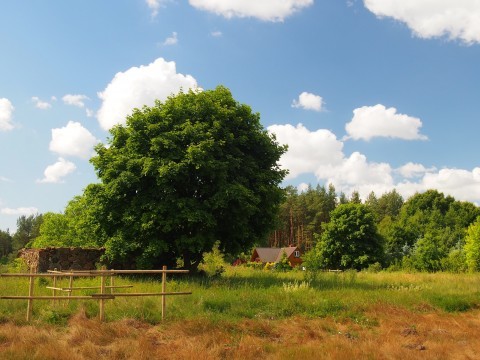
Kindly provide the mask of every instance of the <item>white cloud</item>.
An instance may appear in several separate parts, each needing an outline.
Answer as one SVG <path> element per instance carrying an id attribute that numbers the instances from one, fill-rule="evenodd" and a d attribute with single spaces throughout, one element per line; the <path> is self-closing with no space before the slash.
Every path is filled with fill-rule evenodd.
<path id="1" fill-rule="evenodd" d="M 5 215 L 23 216 L 21 215 L 29 216 L 38 213 L 38 209 L 34 207 L 21 207 L 17 208 L 4 208 L 0 209 L 0 214 Z"/>
<path id="2" fill-rule="evenodd" d="M 318 95 L 306 92 L 302 92 L 299 96 L 298 100 L 294 100 L 292 104 L 292 107 L 297 108 L 302 108 L 306 110 L 308 110 L 321 111 L 324 103 L 323 102 L 323 98 Z"/>
<path id="3" fill-rule="evenodd" d="M 238 17 L 242 18 L 247 17 L 253 17 L 265 21 L 271 21 L 275 22 L 282 21 L 287 17 L 302 9 L 313 5 L 314 0 L 270 0 L 268 1 L 262 0 L 188 0 L 193 7 L 220 15 L 229 18 Z"/>
<path id="4" fill-rule="evenodd" d="M 152 13 L 151 12 L 152 18 L 157 16 L 160 8 L 162 7 L 164 3 L 168 1 L 169 0 L 146 0 L 146 2 L 147 6 L 151 9 Z"/>
<path id="5" fill-rule="evenodd" d="M 12 182 L 12 180 L 6 177 L 2 176 L 0 176 L 0 181 L 5 182 Z"/>
<path id="6" fill-rule="evenodd" d="M 475 203 L 480 203 L 480 168 L 478 167 L 470 171 L 462 169 L 454 169 L 444 168 L 437 172 L 431 172 L 427 173 L 417 182 L 406 181 L 399 183 L 396 187 L 400 194 L 406 198 L 413 195 L 416 192 L 422 192 L 431 189 L 435 189 L 447 195 L 451 195 L 457 200 L 474 202 Z"/>
<path id="7" fill-rule="evenodd" d="M 50 109 L 52 106 L 51 104 L 38 98 L 38 97 L 35 96 L 31 98 L 34 103 L 36 108 L 44 110 Z"/>
<path id="8" fill-rule="evenodd" d="M 288 150 L 281 158 L 279 162 L 284 169 L 288 169 L 289 173 L 286 179 L 292 179 L 304 173 L 315 173 L 319 166 L 324 165 L 336 164 L 342 161 L 343 155 L 342 151 L 343 143 L 337 139 L 335 135 L 328 130 L 322 129 L 311 131 L 306 128 L 300 123 L 295 127 L 289 124 L 286 125 L 273 125 L 268 127 L 268 131 L 275 134 L 276 138 L 279 143 L 288 145 Z"/>
<path id="9" fill-rule="evenodd" d="M 220 31 L 212 31 L 211 34 L 211 36 L 216 37 L 220 37 L 224 34 Z"/>
<path id="10" fill-rule="evenodd" d="M 379 104 L 374 106 L 366 106 L 353 110 L 354 115 L 351 122 L 347 123 L 345 127 L 349 138 L 369 140 L 374 137 L 382 137 L 397 138 L 407 140 L 426 140 L 427 137 L 419 133 L 422 123 L 420 119 L 406 115 L 397 113 L 396 109 L 392 107 L 387 109 L 384 105 Z"/>
<path id="11" fill-rule="evenodd" d="M 65 127 L 52 129 L 52 139 L 49 146 L 50 150 L 64 156 L 74 156 L 82 158 L 88 158 L 92 154 L 94 145 L 99 142 L 91 133 L 78 122 L 69 121 Z"/>
<path id="12" fill-rule="evenodd" d="M 65 104 L 75 106 L 82 108 L 86 106 L 85 105 L 84 100 L 90 99 L 85 95 L 82 95 L 78 94 L 74 95 L 70 94 L 68 94 L 64 96 L 63 95 L 62 99 Z"/>
<path id="13" fill-rule="evenodd" d="M 358 191 L 361 197 L 364 198 L 373 190 L 382 194 L 391 189 L 394 185 L 392 174 L 392 169 L 388 163 L 376 163 L 368 162 L 366 156 L 355 151 L 349 158 L 343 158 L 340 163 L 329 165 L 322 165 L 316 170 L 315 174 L 318 179 L 334 185 L 337 191 L 342 191 L 349 195 L 353 190 Z"/>
<path id="14" fill-rule="evenodd" d="M 47 166 L 44 172 L 44 178 L 36 181 L 39 183 L 63 183 L 63 178 L 73 172 L 76 168 L 75 164 L 60 157 L 57 162 L 51 165 Z"/>
<path id="15" fill-rule="evenodd" d="M 197 81 L 191 76 L 177 73 L 175 62 L 167 62 L 163 58 L 159 58 L 149 65 L 137 67 L 133 67 L 124 72 L 118 72 L 102 93 L 97 94 L 103 102 L 97 116 L 100 124 L 103 129 L 107 130 L 117 124 L 125 124 L 127 115 L 131 114 L 134 108 L 141 108 L 145 105 L 149 106 L 153 106 L 156 99 L 163 101 L 169 96 L 176 93 L 181 89 L 186 90 L 197 87 Z"/>
<path id="16" fill-rule="evenodd" d="M 410 162 L 406 164 L 395 170 L 402 176 L 407 179 L 424 176 L 422 175 L 426 174 L 424 173 L 436 171 L 436 167 L 428 168 L 427 168 L 421 164 L 419 164 Z"/>
<path id="17" fill-rule="evenodd" d="M 292 180 L 303 174 L 314 174 L 320 183 L 332 183 L 338 192 L 342 191 L 349 196 L 354 190 L 358 191 L 362 199 L 366 199 L 369 193 L 373 191 L 378 195 L 396 189 L 405 199 L 418 192 L 423 192 L 429 189 L 436 189 L 459 200 L 469 201 L 480 204 L 480 166 L 471 171 L 445 168 L 438 171 L 433 167 L 428 168 L 421 164 L 410 162 L 397 169 L 393 169 L 388 163 L 382 163 L 370 162 L 365 155 L 355 151 L 348 157 L 343 152 L 343 142 L 337 139 L 335 135 L 329 131 L 322 129 L 311 131 L 300 124 L 295 127 L 289 124 L 268 126 L 268 131 L 276 135 L 277 141 L 281 144 L 286 144 L 289 148 L 279 161 L 281 167 L 290 171 L 286 180 Z M 302 183 L 296 187 L 299 191 L 303 191 L 307 185 Z"/>
<path id="18" fill-rule="evenodd" d="M 297 189 L 300 194 L 301 193 L 307 191 L 309 187 L 309 184 L 305 183 L 302 183 L 297 186 Z"/>
<path id="19" fill-rule="evenodd" d="M 365 0 L 364 1 L 366 8 L 379 17 L 390 17 L 405 23 L 413 32 L 417 36 L 423 38 L 431 38 L 447 36 L 450 39 L 458 39 L 467 44 L 480 43 L 480 1 L 476 0 Z"/>
<path id="20" fill-rule="evenodd" d="M 89 117 L 93 117 L 95 114 L 96 113 L 92 110 L 87 108 L 86 111 L 86 116 Z"/>
<path id="21" fill-rule="evenodd" d="M 0 98 L 0 131 L 5 131 L 12 130 L 14 127 L 12 123 L 12 116 L 14 109 L 13 105 L 12 104 L 8 99 L 4 98 Z"/>
<path id="22" fill-rule="evenodd" d="M 178 36 L 177 32 L 173 32 L 171 36 L 165 39 L 165 41 L 163 43 L 164 46 L 169 46 L 174 45 L 178 43 Z"/>

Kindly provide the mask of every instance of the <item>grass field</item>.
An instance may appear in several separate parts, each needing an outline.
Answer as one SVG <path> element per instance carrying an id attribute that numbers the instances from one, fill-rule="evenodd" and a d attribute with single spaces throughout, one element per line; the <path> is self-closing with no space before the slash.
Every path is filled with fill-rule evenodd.
<path id="1" fill-rule="evenodd" d="M 73 301 L 67 305 L 52 305 L 50 301 L 34 302 L 33 321 L 28 325 L 25 320 L 26 301 L 0 300 L 0 359 L 150 359 L 154 358 L 191 359 L 322 359 L 478 359 L 480 352 L 480 340 L 477 335 L 480 329 L 480 274 L 424 274 L 351 272 L 307 274 L 300 272 L 277 273 L 238 267 L 229 269 L 219 279 L 197 278 L 180 275 L 169 279 L 167 291 L 193 291 L 192 295 L 167 298 L 166 320 L 161 322 L 161 304 L 159 298 L 119 298 L 107 301 L 105 323 L 98 322 L 98 305 L 96 301 Z M 160 276 L 117 278 L 115 284 L 134 285 L 134 292 L 161 292 Z M 27 295 L 28 280 L 0 278 L 0 294 Z M 35 294 L 51 295 L 45 287 L 51 283 L 49 279 L 36 279 Z M 98 285 L 98 279 L 75 279 L 75 286 Z"/>

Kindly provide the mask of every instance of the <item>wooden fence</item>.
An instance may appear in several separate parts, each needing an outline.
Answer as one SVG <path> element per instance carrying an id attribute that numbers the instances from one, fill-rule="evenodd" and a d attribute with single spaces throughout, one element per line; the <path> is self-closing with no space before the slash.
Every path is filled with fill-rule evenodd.
<path id="1" fill-rule="evenodd" d="M 0 299 L 28 300 L 26 320 L 30 321 L 32 317 L 33 305 L 33 300 L 51 300 L 55 303 L 56 300 L 99 300 L 99 317 L 102 322 L 105 318 L 105 300 L 115 299 L 117 297 L 134 297 L 161 296 L 162 306 L 162 321 L 165 317 L 166 307 L 166 296 L 179 295 L 188 295 L 192 292 L 166 292 L 166 278 L 167 274 L 188 273 L 188 270 L 168 270 L 165 265 L 162 270 L 108 270 L 104 268 L 102 270 L 80 271 L 50 271 L 47 273 L 36 273 L 33 268 L 30 273 L 6 273 L 0 274 L 0 277 L 10 277 L 29 278 L 28 296 L 17 296 L 1 295 Z M 114 289 L 133 287 L 133 285 L 116 286 L 114 283 L 114 277 L 120 274 L 162 274 L 162 291 L 157 293 L 122 293 L 114 292 Z M 45 278 L 53 278 L 53 286 L 46 286 L 53 291 L 51 296 L 38 296 L 34 295 L 34 279 L 38 277 Z M 73 287 L 73 279 L 79 277 L 100 277 L 100 285 L 88 287 Z M 84 290 L 89 289 L 100 289 L 99 293 L 88 295 L 72 295 L 72 291 Z M 57 287 L 57 281 L 60 278 L 68 278 L 69 278 L 69 287 Z M 57 291 L 64 292 L 68 295 L 57 295 Z M 110 285 L 106 285 L 106 278 L 110 278 Z"/>

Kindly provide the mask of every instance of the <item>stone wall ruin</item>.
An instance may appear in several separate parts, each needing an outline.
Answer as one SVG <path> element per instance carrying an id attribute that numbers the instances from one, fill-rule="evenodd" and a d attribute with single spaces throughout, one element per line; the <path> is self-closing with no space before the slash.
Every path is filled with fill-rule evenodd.
<path id="1" fill-rule="evenodd" d="M 24 259 L 24 260 L 30 268 L 35 268 L 37 272 L 41 273 L 56 269 L 60 271 L 71 270 L 95 270 L 100 262 L 101 257 L 105 252 L 105 248 L 80 248 L 76 247 L 66 248 L 52 248 L 32 249 L 23 249 L 19 251 L 18 257 Z"/>

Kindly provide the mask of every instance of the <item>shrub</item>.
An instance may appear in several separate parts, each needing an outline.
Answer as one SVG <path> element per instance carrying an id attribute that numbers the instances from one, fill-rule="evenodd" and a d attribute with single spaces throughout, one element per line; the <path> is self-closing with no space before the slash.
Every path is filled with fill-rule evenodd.
<path id="1" fill-rule="evenodd" d="M 224 254 L 220 251 L 219 247 L 220 243 L 217 241 L 214 245 L 211 252 L 205 253 L 203 255 L 203 259 L 199 267 L 200 270 L 204 271 L 209 277 L 218 276 L 225 272 L 225 268 L 226 264 L 224 258 Z"/>

